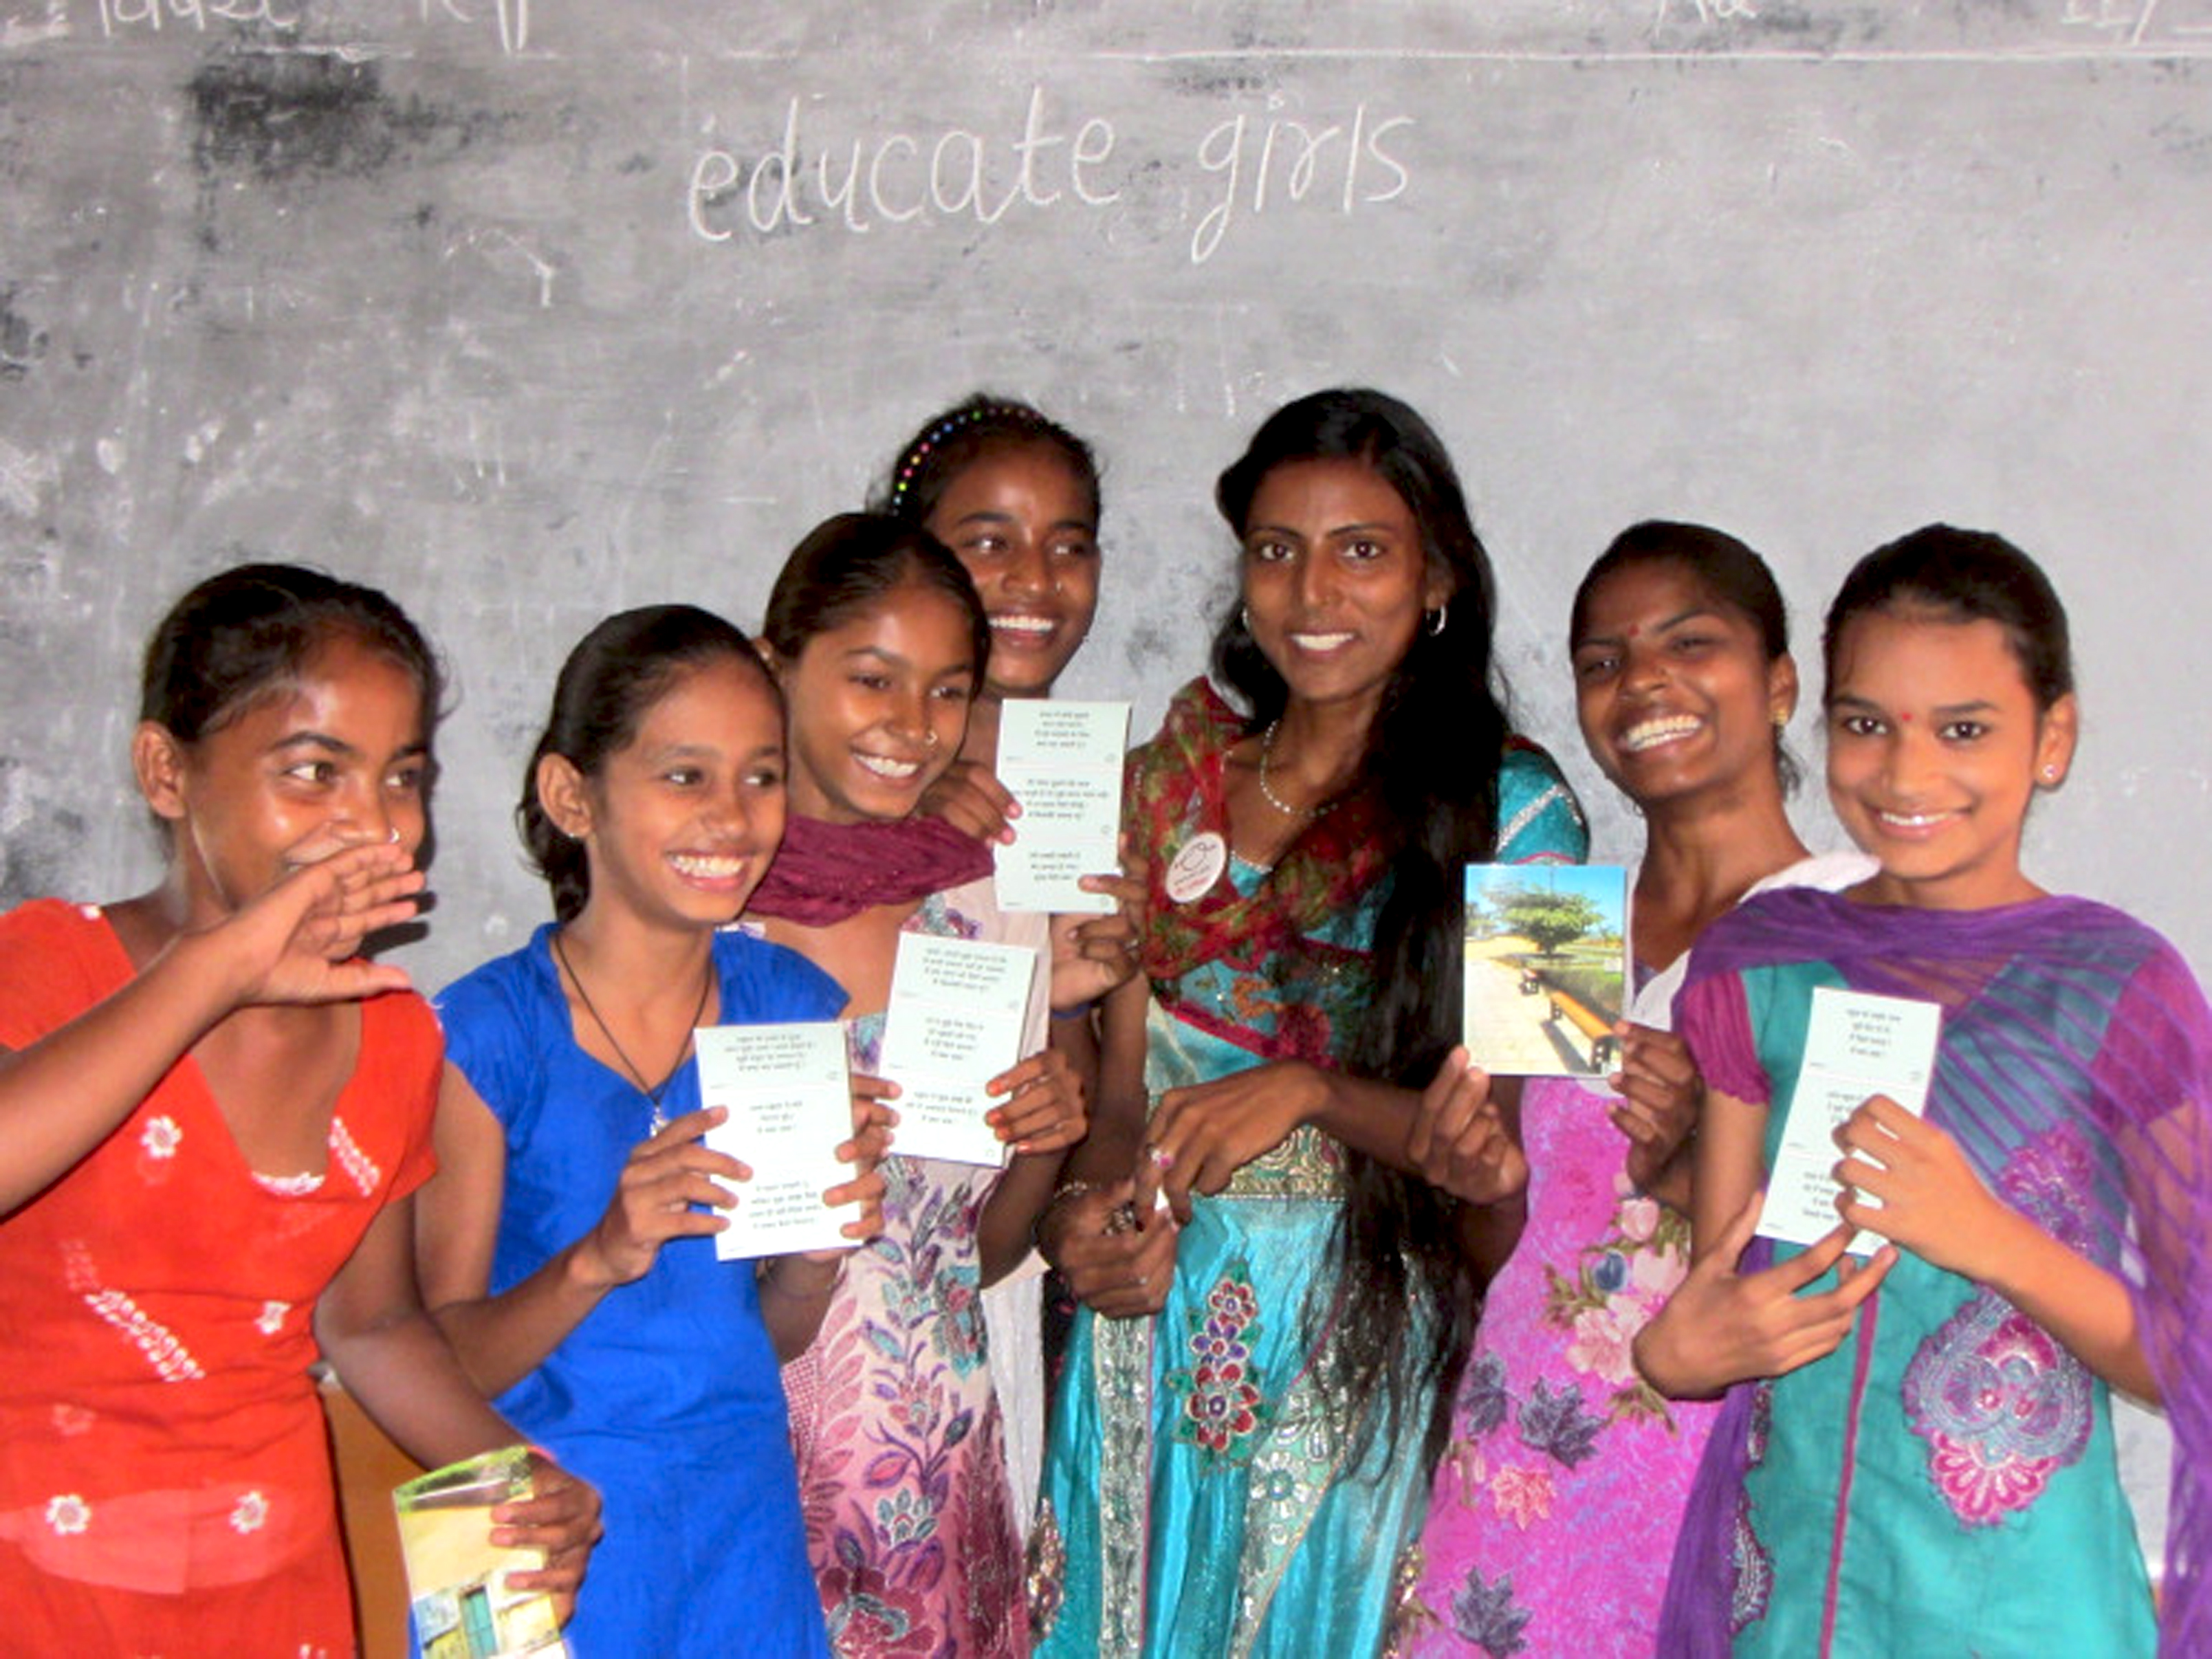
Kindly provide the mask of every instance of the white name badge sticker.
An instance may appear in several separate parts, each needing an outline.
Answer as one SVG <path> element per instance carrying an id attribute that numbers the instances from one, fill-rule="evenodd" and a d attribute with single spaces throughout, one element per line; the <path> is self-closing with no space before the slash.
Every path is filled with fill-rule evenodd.
<path id="1" fill-rule="evenodd" d="M 1215 832 L 1206 831 L 1186 843 L 1171 861 L 1165 876 L 1164 889 L 1169 898 L 1176 904 L 1188 904 L 1212 890 L 1227 866 L 1228 852 L 1225 838 Z"/>

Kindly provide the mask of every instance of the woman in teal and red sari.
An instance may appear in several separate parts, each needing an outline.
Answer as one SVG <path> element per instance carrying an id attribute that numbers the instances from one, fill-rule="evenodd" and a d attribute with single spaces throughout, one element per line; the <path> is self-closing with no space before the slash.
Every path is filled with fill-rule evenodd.
<path id="1" fill-rule="evenodd" d="M 1577 808 L 1547 757 L 1510 736 L 1492 683 L 1491 574 L 1447 455 L 1418 414 L 1378 392 L 1330 392 L 1279 410 L 1219 482 L 1218 502 L 1241 541 L 1241 604 L 1216 638 L 1215 670 L 1249 713 L 1200 681 L 1177 695 L 1161 734 L 1133 757 L 1127 821 L 1152 883 L 1139 978 L 1108 1000 L 1098 1113 L 1039 1231 L 1083 1302 L 1054 1413 L 1032 1561 L 1033 1621 L 1045 1654 L 1371 1654 L 1381 1645 L 1399 1553 L 1418 1528 L 1438 1384 L 1471 1324 L 1474 1301 L 1455 1227 L 1485 1228 L 1491 1206 L 1459 1208 L 1404 1170 L 1424 1088 L 1455 1123 L 1498 1115 L 1485 1079 L 1457 1048 L 1465 862 L 1580 859 L 1587 841 Z M 1506 1200 L 1526 1173 L 1499 1124 L 1488 1188 Z"/>

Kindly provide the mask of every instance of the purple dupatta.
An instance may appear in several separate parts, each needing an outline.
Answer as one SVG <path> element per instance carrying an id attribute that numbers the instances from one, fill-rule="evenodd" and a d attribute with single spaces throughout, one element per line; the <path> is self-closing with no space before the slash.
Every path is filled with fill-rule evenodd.
<path id="1" fill-rule="evenodd" d="M 1712 1086 L 1753 1103 L 1768 1099 L 1739 975 L 1767 966 L 1811 962 L 1830 964 L 1852 989 L 1942 1003 L 1946 1024 L 1929 1108 L 1992 1187 L 1997 1150 L 2024 1139 L 2058 1104 L 2118 1173 L 2074 1194 L 2088 1215 L 2088 1237 L 2066 1241 L 2122 1276 L 2132 1293 L 2142 1346 L 2160 1387 L 2175 1444 L 2160 1628 L 2162 1654 L 2212 1653 L 2212 1600 L 2204 1579 L 2212 1553 L 2212 1014 L 2186 963 L 2166 941 L 2117 910 L 2086 900 L 2048 897 L 1981 912 L 1925 911 L 1867 905 L 1813 890 L 1791 890 L 1755 898 L 1717 921 L 1698 942 L 1682 997 L 1700 1066 Z M 1733 1549 L 1754 1388 L 1733 1389 L 1701 1467 L 1678 1545 L 1662 1627 L 1661 1652 L 1700 1658 L 1729 1653 L 1734 1640 Z"/>

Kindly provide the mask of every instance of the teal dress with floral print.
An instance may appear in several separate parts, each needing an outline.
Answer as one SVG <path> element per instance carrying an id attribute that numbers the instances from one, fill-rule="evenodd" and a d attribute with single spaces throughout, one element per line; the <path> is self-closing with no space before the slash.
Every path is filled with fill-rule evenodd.
<path id="1" fill-rule="evenodd" d="M 1332 1237 L 1342 1205 L 1340 1146 L 1328 1135 L 1304 1126 L 1273 1152 L 1242 1168 L 1219 1197 L 1194 1199 L 1194 1218 L 1177 1236 L 1176 1273 L 1163 1310 L 1152 1319 L 1105 1320 L 1079 1310 L 1048 1437 L 1044 1492 L 1030 1549 L 1032 1611 L 1041 1654 L 1054 1656 L 1370 1656 L 1382 1647 L 1401 1553 L 1418 1531 L 1428 1481 L 1414 1429 L 1401 1430 L 1402 1445 L 1359 1430 L 1375 1400 L 1347 1401 L 1323 1383 L 1333 1369 L 1310 1338 L 1309 1300 L 1328 1294 Z M 1177 989 L 1199 1018 L 1262 1030 L 1291 1018 L 1347 1031 L 1358 1018 L 1365 981 L 1321 977 L 1293 986 L 1218 958 L 1183 975 Z M 1547 757 L 1525 750 L 1510 754 L 1499 775 L 1502 860 L 1579 860 L 1586 840 L 1577 811 Z M 1255 1054 L 1155 1004 L 1148 1016 L 1146 1086 L 1152 1097 L 1251 1068 Z M 1380 881 L 1310 935 L 1324 944 L 1364 951 L 1386 888 Z M 1255 891 L 1267 872 L 1233 860 L 1229 875 L 1242 894 Z"/>

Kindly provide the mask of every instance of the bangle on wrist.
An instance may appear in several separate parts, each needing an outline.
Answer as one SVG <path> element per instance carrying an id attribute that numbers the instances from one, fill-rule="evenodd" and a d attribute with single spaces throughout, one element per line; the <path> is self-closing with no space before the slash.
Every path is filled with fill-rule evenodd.
<path id="1" fill-rule="evenodd" d="M 1060 1180 L 1036 1216 L 1029 1231 L 1031 1247 L 1042 1249 L 1042 1237 L 1047 1220 L 1066 1200 L 1084 1196 L 1099 1189 L 1098 1184 L 1076 1178 Z"/>
<path id="2" fill-rule="evenodd" d="M 1061 1181 L 1055 1186 L 1044 1207 L 1044 1212 L 1048 1212 L 1066 1200 L 1084 1196 L 1100 1189 L 1099 1184 L 1077 1178 L 1067 1178 Z"/>
<path id="3" fill-rule="evenodd" d="M 1097 999 L 1092 999 L 1066 1009 L 1053 1008 L 1050 1012 L 1051 1020 L 1057 1022 L 1071 1022 L 1088 1019 L 1097 1006 Z"/>

